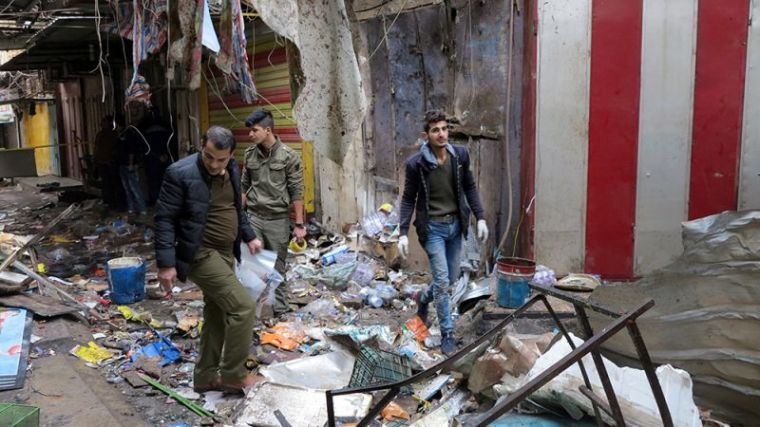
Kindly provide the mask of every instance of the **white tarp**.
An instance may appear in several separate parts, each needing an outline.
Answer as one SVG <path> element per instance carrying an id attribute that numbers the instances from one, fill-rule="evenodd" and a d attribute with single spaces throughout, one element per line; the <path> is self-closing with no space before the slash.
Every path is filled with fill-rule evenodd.
<path id="1" fill-rule="evenodd" d="M 650 427 L 660 427 L 662 423 L 649 383 L 643 370 L 617 366 L 603 357 L 603 359 L 626 422 L 629 426 Z M 656 373 L 664 393 L 675 427 L 701 427 L 700 415 L 692 396 L 692 381 L 687 372 L 668 365 L 657 367 Z M 582 409 L 585 413 L 593 416 L 594 412 L 590 400 L 578 390 L 585 384 L 577 362 L 532 395 L 532 399 L 555 401 L 559 398 L 563 406 L 574 405 Z M 572 351 L 566 339 L 561 339 L 548 351 L 538 359 L 525 378 L 526 383 L 534 378 L 560 360 Z M 591 356 L 587 355 L 582 359 L 594 392 L 606 401 L 601 382 Z M 584 341 L 570 334 L 576 346 L 580 346 Z M 603 414 L 607 423 L 614 424 L 612 419 Z"/>

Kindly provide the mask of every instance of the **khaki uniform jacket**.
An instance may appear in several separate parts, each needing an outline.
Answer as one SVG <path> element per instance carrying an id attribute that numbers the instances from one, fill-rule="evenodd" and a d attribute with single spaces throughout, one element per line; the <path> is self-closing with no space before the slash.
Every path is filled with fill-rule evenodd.
<path id="1" fill-rule="evenodd" d="M 268 156 L 256 145 L 246 149 L 244 156 L 244 167 L 242 173 L 242 190 L 247 199 L 247 212 L 263 219 L 279 219 L 288 217 L 289 209 L 292 202 L 298 200 L 303 200 L 303 167 L 299 154 L 280 141 L 278 136 L 277 140 Z"/>

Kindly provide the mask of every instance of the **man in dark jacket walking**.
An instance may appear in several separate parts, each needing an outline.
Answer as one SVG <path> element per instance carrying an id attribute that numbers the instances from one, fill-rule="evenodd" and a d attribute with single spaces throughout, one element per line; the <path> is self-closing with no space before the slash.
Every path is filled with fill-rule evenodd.
<path id="1" fill-rule="evenodd" d="M 429 257 L 433 279 L 426 292 L 421 295 L 418 301 L 418 315 L 426 322 L 429 302 L 435 303 L 442 336 L 441 351 L 448 355 L 456 351 L 456 342 L 453 334 L 454 328 L 450 305 L 450 287 L 458 278 L 462 237 L 467 235 L 471 210 L 477 219 L 478 238 L 483 242 L 487 240 L 488 230 L 470 166 L 469 154 L 464 146 L 448 144 L 448 122 L 445 114 L 437 110 L 426 112 L 424 130 L 427 141 L 420 151 L 409 158 L 406 163 L 405 185 L 401 201 L 399 250 L 405 258 L 408 254 L 408 232 L 412 215 L 416 209 L 415 225 L 419 240 Z"/>
<path id="2" fill-rule="evenodd" d="M 166 171 L 157 204 L 155 218 L 156 229 L 155 236 L 156 259 L 159 269 L 158 278 L 163 288 L 170 291 L 175 279 L 183 281 L 188 277 L 202 289 L 204 296 L 204 324 L 200 339 L 200 349 L 194 372 L 194 389 L 198 392 L 221 390 L 229 392 L 241 392 L 253 383 L 253 377 L 249 375 L 245 366 L 251 344 L 255 317 L 255 303 L 236 277 L 233 268 L 234 258 L 240 259 L 240 241 L 245 242 L 253 255 L 261 249 L 261 245 L 249 223 L 242 207 L 239 169 L 233 158 L 235 141 L 230 130 L 213 125 L 202 139 L 201 152 L 187 157 L 171 165 Z"/>

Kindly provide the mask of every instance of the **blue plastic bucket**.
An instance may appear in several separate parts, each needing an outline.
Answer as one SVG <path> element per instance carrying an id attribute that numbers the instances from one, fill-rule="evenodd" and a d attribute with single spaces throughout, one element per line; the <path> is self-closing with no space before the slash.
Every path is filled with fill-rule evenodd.
<path id="1" fill-rule="evenodd" d="M 524 304 L 530 293 L 529 282 L 532 278 L 531 274 L 506 273 L 501 271 L 497 271 L 497 292 L 496 301 L 499 306 L 507 308 L 518 308 Z"/>
<path id="2" fill-rule="evenodd" d="M 107 263 L 107 272 L 110 285 L 110 296 L 112 301 L 117 304 L 131 304 L 144 299 L 145 295 L 145 266 L 143 260 L 137 257 L 123 257 L 109 260 Z"/>

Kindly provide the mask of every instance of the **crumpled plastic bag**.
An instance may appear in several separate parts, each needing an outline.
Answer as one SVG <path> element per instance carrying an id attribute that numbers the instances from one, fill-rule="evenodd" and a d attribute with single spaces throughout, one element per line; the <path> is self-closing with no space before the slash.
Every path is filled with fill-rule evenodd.
<path id="1" fill-rule="evenodd" d="M 87 362 L 97 365 L 104 361 L 114 357 L 114 353 L 92 341 L 89 341 L 87 347 L 78 345 L 71 350 L 71 354 Z"/>

